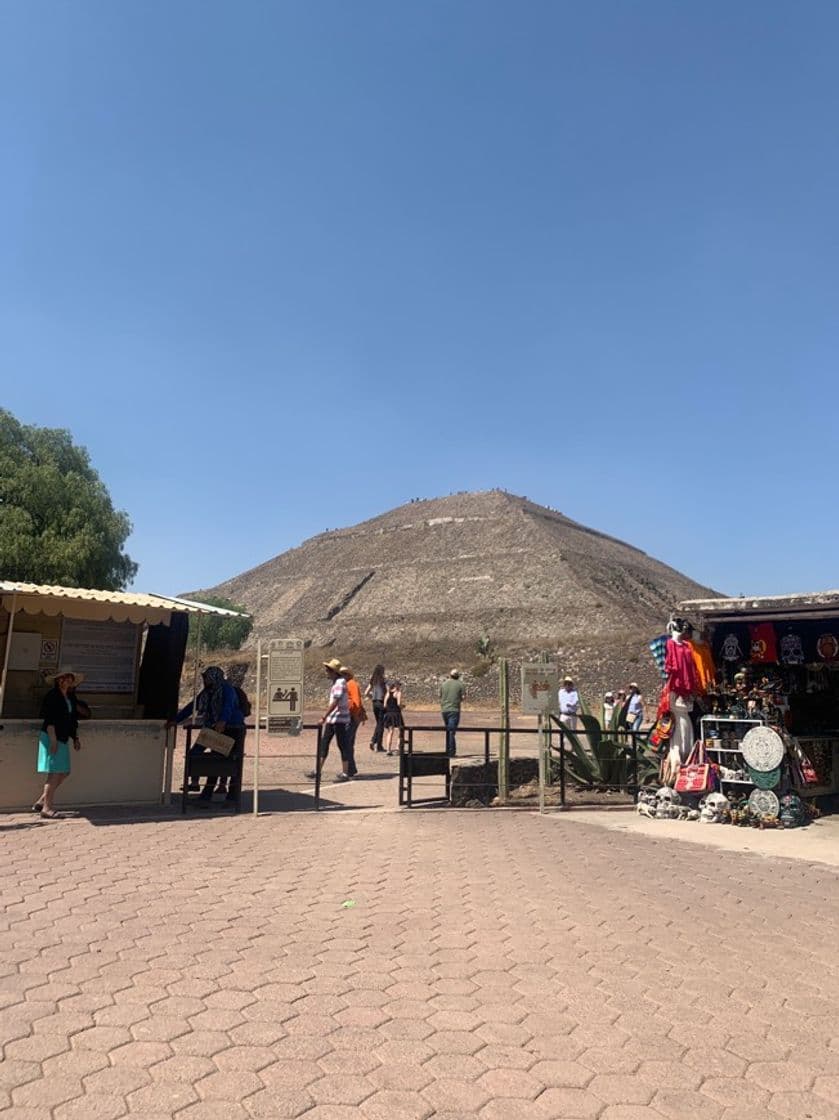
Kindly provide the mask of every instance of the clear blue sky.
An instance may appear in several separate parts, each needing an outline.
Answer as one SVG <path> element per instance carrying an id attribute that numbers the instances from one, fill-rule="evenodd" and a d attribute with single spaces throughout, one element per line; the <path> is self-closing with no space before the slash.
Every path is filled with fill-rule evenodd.
<path id="1" fill-rule="evenodd" d="M 768 593 L 836 587 L 839 306 L 838 6 L 831 0 L 633 0 L 415 0 L 148 0 L 144 2 L 5 0 L 0 9 L 0 347 L 2 404 L 25 422 L 70 428 L 135 526 L 128 550 L 141 563 L 136 587 L 170 593 L 211 585 L 330 527 L 351 524 L 415 497 L 499 486 L 547 504 L 632 543 L 723 592 Z"/>

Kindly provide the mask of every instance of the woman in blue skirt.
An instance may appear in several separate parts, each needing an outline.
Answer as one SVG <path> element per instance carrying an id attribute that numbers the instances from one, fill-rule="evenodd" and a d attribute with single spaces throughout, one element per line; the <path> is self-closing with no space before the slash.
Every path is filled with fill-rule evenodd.
<path id="1" fill-rule="evenodd" d="M 69 667 L 62 667 L 52 678 L 53 686 L 45 696 L 42 704 L 41 715 L 43 720 L 38 742 L 38 773 L 45 775 L 45 782 L 41 796 L 33 807 L 33 811 L 40 812 L 41 818 L 52 819 L 58 816 L 53 805 L 55 792 L 70 773 L 70 741 L 76 750 L 80 750 L 81 745 L 77 735 L 78 725 L 78 714 L 74 691 L 84 678 L 82 674 Z"/>

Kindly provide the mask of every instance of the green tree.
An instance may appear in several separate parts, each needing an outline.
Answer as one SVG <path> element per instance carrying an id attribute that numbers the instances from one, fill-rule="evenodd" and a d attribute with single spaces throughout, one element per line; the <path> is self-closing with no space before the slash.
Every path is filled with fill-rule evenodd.
<path id="1" fill-rule="evenodd" d="M 45 584 L 113 590 L 123 589 L 136 574 L 137 565 L 122 549 L 132 529 L 127 513 L 114 509 L 109 492 L 92 466 L 86 449 L 75 445 L 68 430 L 23 425 L 8 411 L 0 408 L 0 578 Z"/>
<path id="2" fill-rule="evenodd" d="M 209 651 L 221 649 L 239 649 L 252 630 L 253 622 L 250 617 L 229 617 L 213 615 L 202 616 L 201 625 L 201 646 Z M 245 608 L 223 597 L 206 595 L 201 597 L 191 596 L 192 601 L 233 611 L 244 612 Z M 190 615 L 190 641 L 194 648 L 198 627 L 197 616 Z"/>

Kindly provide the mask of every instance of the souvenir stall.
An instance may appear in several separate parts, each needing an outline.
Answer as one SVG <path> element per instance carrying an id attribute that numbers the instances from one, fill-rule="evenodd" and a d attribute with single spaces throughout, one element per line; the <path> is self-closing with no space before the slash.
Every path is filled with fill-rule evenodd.
<path id="1" fill-rule="evenodd" d="M 661 757 L 662 786 L 654 799 L 642 798 L 647 815 L 670 816 L 771 827 L 803 825 L 818 808 L 818 799 L 839 792 L 839 591 L 781 597 L 693 600 L 680 603 L 665 632 L 649 644 L 664 684 L 650 741 Z"/>
<path id="2" fill-rule="evenodd" d="M 36 747 L 41 724 L 40 705 L 58 668 L 70 666 L 85 678 L 77 691 L 92 715 L 80 725 L 81 751 L 73 754 L 70 779 L 58 790 L 57 803 L 81 805 L 158 803 L 171 786 L 171 757 L 175 737 L 165 728 L 165 721 L 176 712 L 190 614 L 232 614 L 236 613 L 171 597 L 0 581 L 0 811 L 30 807 L 44 782 L 36 772 Z"/>

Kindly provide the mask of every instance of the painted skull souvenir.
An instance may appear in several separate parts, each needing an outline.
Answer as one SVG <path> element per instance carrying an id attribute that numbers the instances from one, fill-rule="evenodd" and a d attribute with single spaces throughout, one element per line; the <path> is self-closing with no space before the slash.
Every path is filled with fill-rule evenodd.
<path id="1" fill-rule="evenodd" d="M 722 819 L 723 814 L 729 810 L 729 801 L 722 793 L 714 792 L 706 796 L 700 803 L 700 820 L 704 823 L 719 823 Z"/>
<path id="2" fill-rule="evenodd" d="M 788 794 L 781 798 L 779 819 L 785 828 L 799 827 L 806 823 L 807 815 L 805 807 L 799 796 L 794 792 Z"/>
<path id="3" fill-rule="evenodd" d="M 672 810 L 680 805 L 681 799 L 675 790 L 667 786 L 661 786 L 656 794 L 656 817 L 659 819 L 670 819 L 672 815 Z"/>

